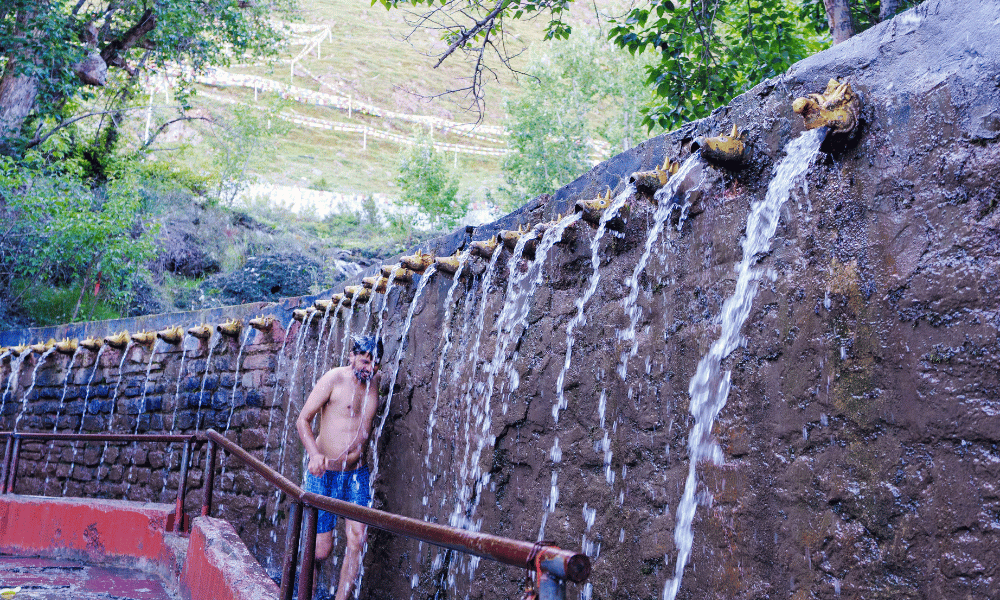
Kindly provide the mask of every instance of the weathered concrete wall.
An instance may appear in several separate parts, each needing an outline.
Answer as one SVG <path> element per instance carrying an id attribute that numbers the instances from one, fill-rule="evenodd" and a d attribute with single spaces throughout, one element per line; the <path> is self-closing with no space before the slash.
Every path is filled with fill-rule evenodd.
<path id="1" fill-rule="evenodd" d="M 495 364 L 513 364 L 518 384 L 497 376 L 491 397 L 485 396 L 510 269 L 529 265 L 501 255 L 480 338 L 476 325 L 487 262 L 475 258 L 446 306 L 452 279 L 436 273 L 413 305 L 416 284 L 391 290 L 380 326 L 381 296 L 349 317 L 252 338 L 240 358 L 236 343 L 216 345 L 207 378 L 205 344 L 190 350 L 182 370 L 179 349 L 161 349 L 153 361 L 150 395 L 162 401 L 139 418 L 140 428 L 194 431 L 201 400 L 202 426 L 222 428 L 233 411 L 229 435 L 295 480 L 301 475 L 301 450 L 284 418 L 296 413 L 318 370 L 340 362 L 344 333 L 380 330 L 386 335 L 386 424 L 377 448 L 376 507 L 447 523 L 455 513 L 492 533 L 535 540 L 545 518 L 545 535 L 563 547 L 586 548 L 594 559 L 593 597 L 659 598 L 676 559 L 673 534 L 688 468 L 689 384 L 700 359 L 719 335 L 720 307 L 733 290 L 749 206 L 764 197 L 774 164 L 803 125 L 790 108 L 793 97 L 823 90 L 829 77 L 845 77 L 864 97 L 862 132 L 851 147 L 834 147 L 807 173 L 807 186 L 784 205 L 776 237 L 757 265 L 764 272 L 741 345 L 723 361 L 733 385 L 714 431 L 726 460 L 699 467 L 693 553 L 678 598 L 908 598 L 1000 596 L 995 538 L 1000 501 L 994 482 L 1000 474 L 997 365 L 1000 294 L 1000 188 L 994 175 L 1000 163 L 1000 48 L 990 42 L 1000 16 L 996 2 L 929 2 L 763 83 L 704 120 L 643 144 L 470 237 L 480 240 L 498 229 L 550 220 L 580 198 L 592 198 L 608 186 L 618 192 L 631 172 L 688 155 L 694 136 L 728 131 L 734 122 L 747 131 L 753 161 L 739 172 L 717 172 L 686 221 L 663 232 L 640 282 L 639 350 L 623 380 L 617 375 L 628 278 L 639 261 L 654 208 L 648 196 L 633 196 L 626 231 L 601 241 L 601 279 L 576 335 L 566 383 L 566 408 L 554 423 L 555 389 L 567 346 L 566 330 L 589 275 L 592 227 L 580 222 L 547 256 L 543 283 L 529 299 L 528 326 Z M 522 572 L 482 562 L 471 573 L 469 560 L 372 532 L 363 591 L 364 597 L 518 596 Z M 219 516 L 229 519 L 273 574 L 285 506 L 231 465 L 223 478 Z M 134 428 L 148 350 L 125 360 L 126 378 L 118 386 L 120 353 L 107 353 L 90 389 L 125 392 L 114 407 L 101 394 L 95 427 Z M 52 357 L 39 373 L 23 427 L 50 429 L 69 359 Z M 135 478 L 130 494 L 162 491 L 163 457 L 152 451 L 136 457 L 154 472 L 145 484 L 123 449 L 110 478 L 69 485 L 108 494 L 126 490 L 116 477 Z M 73 368 L 74 408 L 59 427 L 72 429 L 79 420 L 93 356 Z M 26 490 L 39 490 L 46 474 L 41 449 L 18 475 Z M 468 238 L 462 230 L 431 245 L 438 254 L 448 254 Z M 25 368 L 9 402 L 20 405 L 32 369 Z M 442 357 L 445 313 L 451 314 L 451 343 Z M 85 473 L 101 474 L 99 457 L 90 452 Z M 67 469 L 68 449 L 47 470 Z M 559 498 L 546 518 L 554 476 Z M 3 408 L 5 427 L 21 409 Z M 481 340 L 479 363 L 466 360 Z M 388 396 L 397 355 L 401 365 Z M 200 455 L 190 478 L 199 482 Z M 413 325 L 401 331 L 412 307 Z"/>

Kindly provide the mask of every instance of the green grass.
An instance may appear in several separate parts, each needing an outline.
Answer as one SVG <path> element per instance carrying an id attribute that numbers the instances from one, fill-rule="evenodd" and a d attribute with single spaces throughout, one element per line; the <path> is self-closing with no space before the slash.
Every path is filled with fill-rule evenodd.
<path id="1" fill-rule="evenodd" d="M 73 311 L 80 296 L 80 287 L 67 288 L 34 286 L 27 290 L 28 284 L 21 283 L 18 292 L 23 294 L 20 301 L 25 313 L 35 320 L 36 326 L 46 326 L 72 322 Z M 89 290 L 84 295 L 75 321 L 103 320 L 119 318 L 123 315 L 111 304 L 99 298 L 95 300 L 93 295 Z"/>

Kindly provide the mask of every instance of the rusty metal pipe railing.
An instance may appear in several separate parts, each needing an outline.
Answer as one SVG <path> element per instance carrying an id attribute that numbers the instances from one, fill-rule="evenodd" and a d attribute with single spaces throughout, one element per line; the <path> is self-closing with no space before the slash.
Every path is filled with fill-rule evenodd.
<path id="1" fill-rule="evenodd" d="M 299 533 L 301 526 L 302 504 L 298 502 L 292 502 L 289 509 L 289 521 L 286 533 L 286 553 L 284 558 L 280 594 L 281 600 L 293 600 L 294 584 L 294 576 L 296 572 L 300 538 Z"/>
<path id="2" fill-rule="evenodd" d="M 214 483 L 214 474 L 217 451 L 217 444 L 210 439 L 208 443 L 208 447 L 204 474 L 203 491 L 203 502 L 201 515 L 206 516 L 210 515 L 212 506 Z"/>
<path id="3" fill-rule="evenodd" d="M 302 551 L 302 567 L 300 571 L 298 600 L 311 600 L 313 596 L 313 588 L 316 538 L 317 533 L 318 511 L 316 507 L 303 503 L 306 538 Z M 348 585 L 348 582 L 341 582 L 341 585 Z"/>
<path id="4" fill-rule="evenodd" d="M 267 480 L 278 486 L 291 498 L 308 506 L 334 513 L 348 519 L 358 521 L 383 530 L 525 569 L 536 557 L 542 567 L 557 577 L 579 583 L 585 581 L 590 575 L 590 560 L 586 555 L 552 546 L 538 548 L 538 544 L 491 535 L 418 520 L 306 492 L 232 442 L 210 428 L 206 433 L 207 437 L 256 471 Z M 311 569 L 311 565 L 302 564 L 302 570 Z"/>

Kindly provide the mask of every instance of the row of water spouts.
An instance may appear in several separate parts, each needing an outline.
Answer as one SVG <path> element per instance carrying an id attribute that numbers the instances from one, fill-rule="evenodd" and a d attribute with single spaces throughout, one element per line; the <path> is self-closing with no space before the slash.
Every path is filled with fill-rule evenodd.
<path id="1" fill-rule="evenodd" d="M 698 140 L 697 150 L 682 165 L 669 160 L 652 171 L 634 174 L 629 185 L 612 198 L 611 190 L 596 199 L 578 202 L 574 213 L 527 229 L 508 230 L 474 243 L 446 258 L 419 252 L 382 267 L 379 274 L 292 315 L 306 327 L 322 321 L 313 358 L 314 381 L 321 371 L 319 361 L 328 319 L 348 309 L 365 310 L 361 331 L 382 333 L 392 288 L 420 279 L 409 307 L 389 373 L 389 402 L 405 349 L 405 341 L 423 290 L 437 270 L 454 275 L 447 297 L 433 401 L 429 415 L 425 462 L 428 491 L 442 475 L 432 468 L 434 434 L 442 391 L 457 385 L 456 404 L 464 413 L 454 424 L 453 439 L 466 441 L 460 462 L 451 468 L 454 506 L 448 521 L 454 526 L 479 529 L 475 511 L 490 476 L 479 463 L 487 446 L 496 442 L 491 433 L 495 395 L 503 412 L 520 383 L 515 367 L 518 353 L 516 341 L 526 325 L 531 298 L 543 279 L 543 266 L 551 247 L 564 240 L 567 230 L 583 217 L 598 227 L 591 243 L 591 274 L 576 304 L 577 311 L 566 329 L 566 353 L 558 380 L 552 414 L 555 425 L 566 408 L 565 379 L 572 362 L 575 332 L 586 323 L 585 308 L 598 287 L 601 240 L 607 231 L 621 228 L 628 215 L 626 202 L 641 188 L 652 192 L 656 207 L 640 260 L 626 282 L 629 292 L 622 304 L 629 324 L 617 333 L 623 347 L 616 372 L 624 382 L 629 359 L 637 354 L 636 328 L 642 313 L 637 304 L 639 282 L 657 241 L 672 215 L 679 214 L 682 225 L 693 196 L 706 182 L 703 157 L 722 165 L 744 158 L 743 136 L 734 128 L 729 136 Z M 688 439 L 690 463 L 688 477 L 677 511 L 674 535 L 678 551 L 673 578 L 665 582 L 663 598 L 674 599 L 691 551 L 697 464 L 705 460 L 721 462 L 721 451 L 711 437 L 712 426 L 729 392 L 729 373 L 721 370 L 721 361 L 741 343 L 740 330 L 748 315 L 762 271 L 754 266 L 755 257 L 768 248 L 776 227 L 778 211 L 815 157 L 828 129 L 820 127 L 788 143 L 786 157 L 778 164 L 764 200 L 753 205 L 748 219 L 736 289 L 723 306 L 720 337 L 701 361 L 688 389 L 694 425 Z M 504 249 L 510 250 L 503 307 L 493 325 L 498 335 L 493 358 L 480 361 L 481 339 L 486 325 L 487 299 L 496 285 L 496 266 Z M 450 381 L 445 377 L 444 366 L 450 350 L 456 346 L 452 325 L 455 293 L 462 280 L 468 281 L 469 300 L 465 305 L 460 336 L 463 357 L 454 365 Z M 539 529 L 539 539 L 544 538 L 546 522 L 559 500 L 558 476 L 562 453 L 557 436 L 549 453 L 552 465 L 551 480 Z M 616 423 L 608 423 L 605 388 L 598 407 L 604 439 L 597 445 L 604 454 L 605 476 L 610 487 L 615 480 L 608 434 Z M 282 439 L 288 434 L 289 417 L 306 335 L 298 335 L 295 342 Z M 600 544 L 588 539 L 596 511 L 585 506 L 582 545 L 593 558 L 600 553 Z M 378 474 L 377 443 L 390 411 L 386 406 L 373 437 L 374 457 L 373 482 Z M 471 255 L 490 261 L 480 278 L 466 276 Z M 353 319 L 343 318 L 341 363 L 347 348 Z M 331 330 L 325 346 L 328 362 L 336 332 Z M 278 372 L 283 373 L 284 343 L 279 351 Z M 471 561 L 462 568 L 473 577 L 476 561 Z M 453 568 L 444 579 L 449 586 L 456 580 Z M 433 567 L 440 568 L 445 556 L 439 553 Z M 7 354 L 16 360 L 24 355 L 8 349 Z M 588 599 L 592 588 L 586 587 L 582 595 Z M 423 499 L 424 506 L 430 505 L 429 492 Z M 284 464 L 284 444 L 278 462 Z M 273 423 L 268 421 L 268 441 Z M 381 293 L 381 303 L 372 301 Z"/>

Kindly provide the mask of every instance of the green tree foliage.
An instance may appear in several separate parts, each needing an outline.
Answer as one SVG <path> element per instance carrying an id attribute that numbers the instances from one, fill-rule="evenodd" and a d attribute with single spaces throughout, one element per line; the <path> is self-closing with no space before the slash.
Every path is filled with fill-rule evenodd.
<path id="1" fill-rule="evenodd" d="M 277 0 L 246 2 L 242 0 L 206 0 L 198 3 L 185 0 L 134 0 L 61 2 L 30 0 L 6 0 L 0 11 L 0 149 L 16 155 L 45 141 L 53 132 L 85 118 L 97 119 L 95 139 L 110 135 L 114 144 L 122 111 L 141 82 L 140 73 L 144 70 L 164 71 L 171 68 L 188 74 L 210 65 L 226 65 L 233 59 L 273 54 L 283 36 L 275 29 L 273 17 L 293 10 L 295 0 Z M 128 74 L 116 83 L 115 72 Z M 180 90 L 181 99 L 189 88 Z"/>
<path id="2" fill-rule="evenodd" d="M 648 0 L 634 6 L 625 16 L 612 20 L 610 39 L 636 56 L 648 52 L 657 56 L 656 64 L 649 65 L 646 80 L 657 99 L 645 108 L 643 121 L 647 127 L 674 127 L 685 121 L 702 117 L 759 81 L 783 72 L 793 63 L 829 45 L 828 20 L 824 0 Z M 572 31 L 565 19 L 571 0 L 378 0 L 388 8 L 404 6 L 420 14 L 419 25 L 439 29 L 447 47 L 439 55 L 438 64 L 457 52 L 469 58 L 474 69 L 468 86 L 454 91 L 470 92 L 480 104 L 485 77 L 497 62 L 509 66 L 510 56 L 505 35 L 510 20 L 539 17 L 547 20 L 545 39 L 565 39 Z M 912 0 L 892 0 L 884 11 L 879 0 L 826 0 L 832 4 L 848 4 L 854 31 L 860 31 L 916 3 Z"/>
<path id="3" fill-rule="evenodd" d="M 603 159 L 616 152 L 630 148 L 634 141 L 642 137 L 640 109 L 649 101 L 649 91 L 641 84 L 645 77 L 643 58 L 636 60 L 619 51 L 592 29 L 578 32 L 571 37 L 540 48 L 528 67 L 521 93 L 507 103 L 510 154 L 504 159 L 503 168 L 508 194 L 516 205 L 541 193 L 550 192 L 569 182 L 587 168 L 593 158 Z"/>
<path id="4" fill-rule="evenodd" d="M 402 162 L 396 182 L 401 191 L 401 200 L 417 208 L 420 213 L 426 217 L 433 229 L 450 229 L 456 227 L 468 211 L 469 199 L 459 195 L 459 179 L 447 167 L 444 157 L 434 149 L 430 141 L 412 147 Z"/>
<path id="5" fill-rule="evenodd" d="M 73 175 L 29 169 L 7 157 L 0 160 L 0 207 L 5 225 L 0 234 L 0 292 L 7 298 L 31 294 L 40 287 L 79 288 L 80 294 L 70 321 L 79 316 L 80 301 L 88 291 L 96 288 L 104 299 L 119 306 L 126 305 L 135 276 L 145 271 L 145 263 L 152 257 L 151 231 L 141 222 L 141 196 L 134 191 L 138 186 L 136 174 L 129 169 L 117 174 L 105 185 L 94 190 L 88 189 Z"/>

